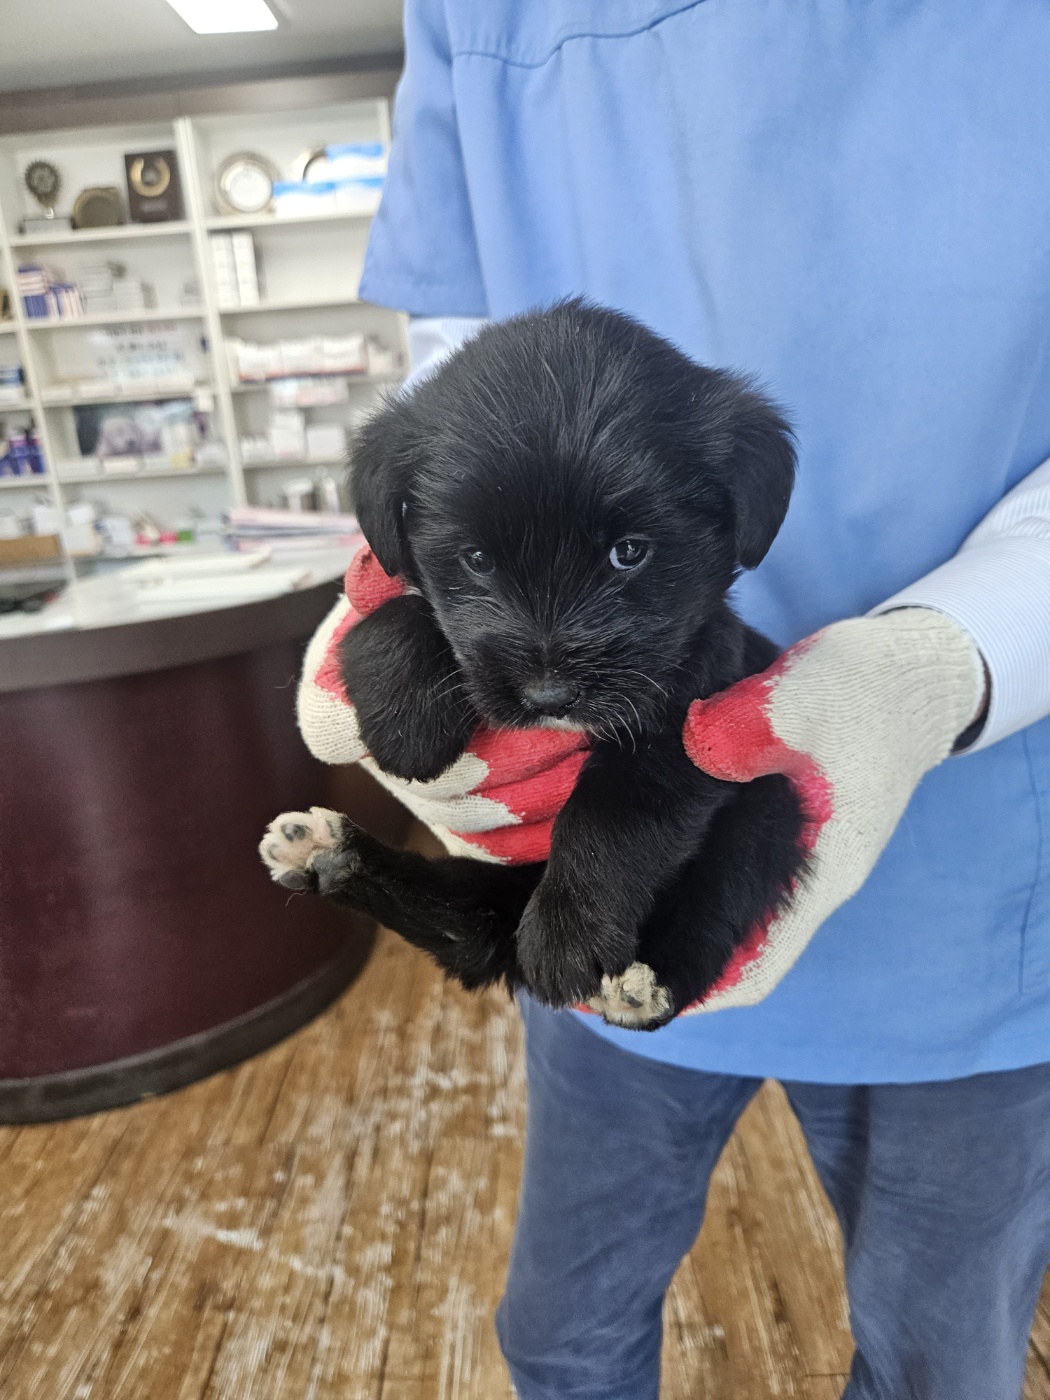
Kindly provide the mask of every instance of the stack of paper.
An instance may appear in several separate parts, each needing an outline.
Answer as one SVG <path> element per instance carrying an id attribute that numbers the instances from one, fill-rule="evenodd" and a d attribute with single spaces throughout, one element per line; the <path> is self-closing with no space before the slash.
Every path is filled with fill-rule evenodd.
<path id="1" fill-rule="evenodd" d="M 276 553 L 282 553 L 339 549 L 355 544 L 361 536 L 356 516 L 350 514 L 314 511 L 287 511 L 254 507 L 237 507 L 228 511 L 225 517 L 225 536 L 240 551 L 257 549 L 264 544 Z"/>
<path id="2" fill-rule="evenodd" d="M 126 568 L 118 574 L 122 585 L 133 589 L 134 605 L 140 609 L 167 608 L 179 603 L 211 602 L 215 604 L 246 602 L 307 586 L 314 581 L 309 566 L 267 567 L 271 552 L 269 547 L 257 547 L 250 552 L 231 554 L 202 553 L 185 557 L 154 558 Z"/>

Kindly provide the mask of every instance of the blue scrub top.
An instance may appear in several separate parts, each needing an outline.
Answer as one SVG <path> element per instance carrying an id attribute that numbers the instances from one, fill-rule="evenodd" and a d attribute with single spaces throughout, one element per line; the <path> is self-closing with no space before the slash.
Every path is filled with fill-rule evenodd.
<path id="1" fill-rule="evenodd" d="M 505 316 L 579 293 L 639 317 L 699 360 L 756 373 L 787 409 L 798 431 L 801 470 L 788 518 L 767 560 L 737 588 L 745 619 L 786 645 L 831 620 L 864 612 L 946 560 L 1000 497 L 1050 454 L 1050 12 L 1047 0 L 693 0 L 408 0 L 406 71 L 398 94 L 390 175 L 369 247 L 361 295 L 418 315 Z M 681 1018 L 654 1035 L 587 1025 L 633 1052 L 705 1070 L 829 1082 L 921 1081 L 1050 1061 L 1050 722 L 1043 722 L 974 755 L 949 761 L 926 778 L 863 891 L 825 923 L 795 968 L 760 1006 Z"/>

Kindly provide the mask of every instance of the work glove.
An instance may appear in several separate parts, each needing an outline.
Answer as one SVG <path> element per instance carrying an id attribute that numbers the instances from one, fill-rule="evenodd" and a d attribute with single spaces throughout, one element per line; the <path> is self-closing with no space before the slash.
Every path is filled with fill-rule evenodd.
<path id="1" fill-rule="evenodd" d="M 480 725 L 460 758 L 436 779 L 424 782 L 401 780 L 380 769 L 363 744 L 355 710 L 346 695 L 339 666 L 338 643 L 354 625 L 384 602 L 405 592 L 401 581 L 386 574 L 364 541 L 347 570 L 344 595 L 318 629 L 307 650 L 298 697 L 298 719 L 304 740 L 315 757 L 328 764 L 360 763 L 438 837 L 449 853 L 507 864 L 538 862 L 548 858 L 554 820 L 570 794 L 589 751 L 586 735 L 544 729 L 496 731 Z"/>
<path id="2" fill-rule="evenodd" d="M 743 783 L 765 774 L 782 773 L 792 782 L 804 808 L 808 867 L 786 908 L 746 941 L 715 988 L 692 1011 L 708 1011 L 758 1002 L 786 975 L 823 922 L 861 887 L 887 844 L 922 776 L 946 758 L 983 709 L 987 682 L 981 656 L 967 634 L 947 616 L 925 608 L 906 608 L 881 615 L 837 622 L 790 648 L 767 670 L 690 707 L 683 735 L 685 747 L 694 764 L 717 778 Z"/>

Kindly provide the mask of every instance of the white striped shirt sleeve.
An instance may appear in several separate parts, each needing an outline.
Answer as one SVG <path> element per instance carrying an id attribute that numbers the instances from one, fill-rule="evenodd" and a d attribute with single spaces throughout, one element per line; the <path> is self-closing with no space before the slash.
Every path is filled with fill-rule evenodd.
<path id="1" fill-rule="evenodd" d="M 989 709 L 983 731 L 966 752 L 975 752 L 1050 714 L 1050 459 L 1037 468 L 1001 500 L 968 537 L 954 557 L 874 610 L 877 614 L 900 607 L 927 607 L 951 617 L 970 635 L 986 663 L 991 680 Z"/>
<path id="2" fill-rule="evenodd" d="M 437 366 L 488 323 L 484 318 L 451 317 L 412 317 L 408 323 L 408 343 L 410 370 L 401 387 L 404 392 L 409 392 L 422 380 L 429 376 Z"/>

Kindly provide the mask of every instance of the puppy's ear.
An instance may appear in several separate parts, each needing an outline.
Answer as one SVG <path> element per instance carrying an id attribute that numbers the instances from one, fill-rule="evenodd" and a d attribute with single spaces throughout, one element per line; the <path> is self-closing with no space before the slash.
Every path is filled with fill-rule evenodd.
<path id="1" fill-rule="evenodd" d="M 405 521 L 406 504 L 419 458 L 421 445 L 407 401 L 390 401 L 364 424 L 355 436 L 352 461 L 351 494 L 354 509 L 363 532 L 377 559 L 388 575 L 402 574 L 408 561 Z"/>
<path id="2" fill-rule="evenodd" d="M 796 456 L 793 434 L 789 424 L 771 402 L 751 388 L 740 388 L 733 424 L 734 446 L 730 456 L 725 483 L 733 502 L 737 559 L 744 569 L 754 569 L 766 555 L 785 517 L 794 483 Z"/>

